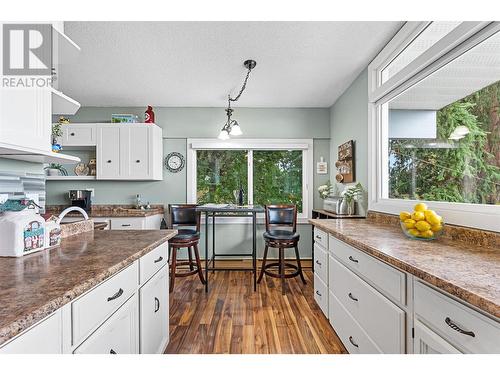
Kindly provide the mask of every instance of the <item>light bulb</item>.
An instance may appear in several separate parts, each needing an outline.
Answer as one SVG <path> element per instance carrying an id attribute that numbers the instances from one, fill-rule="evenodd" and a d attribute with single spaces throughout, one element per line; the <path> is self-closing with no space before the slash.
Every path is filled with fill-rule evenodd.
<path id="1" fill-rule="evenodd" d="M 218 139 L 225 140 L 226 140 L 230 138 L 228 131 L 226 129 L 222 129 L 218 137 Z"/>
<path id="2" fill-rule="evenodd" d="M 239 125 L 236 122 L 235 126 L 234 124 L 231 129 L 229 134 L 233 136 L 238 136 L 243 134 L 241 129 Z"/>

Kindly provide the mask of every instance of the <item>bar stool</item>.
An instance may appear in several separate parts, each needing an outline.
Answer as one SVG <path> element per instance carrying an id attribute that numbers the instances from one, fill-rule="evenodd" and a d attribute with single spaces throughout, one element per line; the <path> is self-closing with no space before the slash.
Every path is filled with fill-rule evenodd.
<path id="1" fill-rule="evenodd" d="M 170 219 L 170 229 L 176 228 L 179 232 L 176 236 L 169 240 L 170 274 L 170 292 L 172 292 L 174 287 L 176 277 L 184 277 L 193 275 L 197 273 L 202 284 L 205 284 L 198 249 L 198 244 L 200 237 L 200 213 L 195 211 L 197 205 L 193 204 L 170 204 L 168 208 Z M 187 248 L 188 257 L 188 261 L 177 261 L 177 251 L 182 248 Z M 188 265 L 190 271 L 177 272 L 177 266 Z M 193 261 L 192 248 L 194 251 L 195 261 Z M 190 229 L 182 228 L 184 227 L 191 227 Z"/>
<path id="2" fill-rule="evenodd" d="M 295 205 L 266 205 L 265 219 L 266 229 L 264 234 L 265 246 L 264 255 L 261 270 L 258 281 L 259 284 L 264 274 L 273 277 L 281 279 L 282 294 L 285 294 L 285 279 L 300 276 L 304 284 L 307 284 L 303 274 L 297 245 L 300 238 L 300 234 L 296 233 L 297 215 L 297 209 Z M 284 248 L 294 248 L 296 257 L 297 265 L 285 262 L 284 255 Z M 279 261 L 267 264 L 268 247 L 279 248 Z M 277 227 L 291 227 L 291 230 L 275 229 Z M 278 273 L 268 270 L 273 267 L 278 267 Z M 291 273 L 286 273 L 287 270 L 295 270 Z"/>

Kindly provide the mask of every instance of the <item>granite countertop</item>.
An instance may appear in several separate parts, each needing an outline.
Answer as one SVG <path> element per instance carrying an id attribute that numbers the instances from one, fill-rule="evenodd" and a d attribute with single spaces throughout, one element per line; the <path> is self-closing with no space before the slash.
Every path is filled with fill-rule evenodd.
<path id="1" fill-rule="evenodd" d="M 350 220 L 310 219 L 310 223 L 339 239 L 365 252 L 413 275 L 500 319 L 500 249 L 495 247 L 487 247 L 446 238 L 442 237 L 434 241 L 425 241 L 413 240 L 406 237 L 398 226 L 380 223 L 365 219 Z"/>
<path id="2" fill-rule="evenodd" d="M 90 218 L 105 217 L 144 217 L 156 215 L 164 215 L 164 207 L 159 205 L 154 205 L 149 209 L 138 209 L 131 205 L 92 205 L 91 211 L 88 213 Z M 50 205 L 45 208 L 47 214 L 58 216 L 62 211 L 64 209 L 68 207 L 67 205 Z M 83 215 L 78 212 L 71 212 L 66 215 L 66 217 L 80 217 Z"/>
<path id="3" fill-rule="evenodd" d="M 173 230 L 129 230 L 125 231 L 97 231 L 84 233 L 63 239 L 60 247 L 53 248 L 17 258 L 0 257 L 0 344 L 8 340 L 114 274 L 174 236 L 177 232 Z"/>

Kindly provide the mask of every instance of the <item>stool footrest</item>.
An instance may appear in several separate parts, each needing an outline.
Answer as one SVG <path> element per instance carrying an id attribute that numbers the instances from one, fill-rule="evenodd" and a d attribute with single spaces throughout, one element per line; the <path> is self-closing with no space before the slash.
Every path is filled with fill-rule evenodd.
<path id="1" fill-rule="evenodd" d="M 284 263 L 284 278 L 292 278 L 298 276 L 300 273 L 297 265 L 289 263 Z M 278 273 L 269 271 L 268 269 L 270 268 L 274 268 L 278 267 L 279 269 L 279 262 L 274 262 L 276 263 L 270 263 L 265 265 L 264 270 L 263 270 L 266 275 L 277 278 L 281 278 L 281 275 Z M 295 270 L 295 272 L 289 273 L 285 273 L 286 271 L 287 269 L 291 269 Z"/>

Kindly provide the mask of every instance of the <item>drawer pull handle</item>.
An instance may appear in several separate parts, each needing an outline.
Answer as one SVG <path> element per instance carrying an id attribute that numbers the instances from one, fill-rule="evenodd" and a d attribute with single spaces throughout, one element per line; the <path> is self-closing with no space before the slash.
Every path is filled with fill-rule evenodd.
<path id="1" fill-rule="evenodd" d="M 357 302 L 359 300 L 353 296 L 352 293 L 349 293 L 348 295 L 351 300 L 352 298 L 352 300 Z"/>
<path id="2" fill-rule="evenodd" d="M 110 354 L 117 354 L 112 348 L 110 351 Z"/>
<path id="3" fill-rule="evenodd" d="M 315 235 L 316 239 L 321 240 L 321 236 L 317 235 L 316 236 Z"/>
<path id="4" fill-rule="evenodd" d="M 318 264 L 320 266 L 323 264 L 317 260 L 316 259 L 316 264 Z"/>
<path id="5" fill-rule="evenodd" d="M 351 256 L 350 255 L 348 259 L 353 262 L 356 263 L 360 262 L 359 261 Z"/>
<path id="6" fill-rule="evenodd" d="M 349 336 L 349 340 L 351 344 L 357 348 L 360 346 L 353 341 L 353 337 L 351 336 Z"/>
<path id="7" fill-rule="evenodd" d="M 112 161 L 111 160 L 107 160 L 107 163 L 111 163 Z"/>
<path id="8" fill-rule="evenodd" d="M 446 317 L 445 322 L 446 324 L 454 330 L 465 335 L 472 336 L 470 337 L 475 337 L 475 336 L 474 332 L 470 331 L 466 331 L 461 328 L 456 324 L 448 317 Z"/>
<path id="9" fill-rule="evenodd" d="M 155 309 L 154 311 L 155 313 L 159 311 L 160 307 L 160 303 L 159 299 L 155 297 Z"/>
<path id="10" fill-rule="evenodd" d="M 75 133 L 70 133 L 70 136 L 75 136 Z"/>
<path id="11" fill-rule="evenodd" d="M 140 163 L 140 160 L 136 160 L 136 163 Z"/>
<path id="12" fill-rule="evenodd" d="M 319 291 L 316 291 L 316 294 L 321 297 L 322 295 L 323 294 L 319 293 Z"/>
<path id="13" fill-rule="evenodd" d="M 157 263 L 162 261 L 163 259 L 163 258 L 161 255 L 158 259 L 154 260 L 154 263 Z"/>
<path id="14" fill-rule="evenodd" d="M 132 225 L 130 224 L 123 224 L 120 226 L 125 227 L 129 227 Z"/>
<path id="15" fill-rule="evenodd" d="M 112 296 L 107 298 L 107 300 L 108 302 L 116 299 L 120 297 L 123 293 L 123 289 L 121 288 L 120 288 L 117 293 L 116 293 Z"/>

